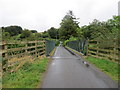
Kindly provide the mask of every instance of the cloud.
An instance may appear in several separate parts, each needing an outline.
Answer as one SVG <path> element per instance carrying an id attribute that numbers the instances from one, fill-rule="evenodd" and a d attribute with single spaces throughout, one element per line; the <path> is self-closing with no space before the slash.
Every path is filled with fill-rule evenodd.
<path id="1" fill-rule="evenodd" d="M 50 27 L 54 27 L 58 28 L 61 21 L 63 17 L 64 17 L 68 10 L 72 10 L 76 17 L 80 18 L 80 25 L 83 25 L 88 24 L 95 18 L 102 21 L 102 20 L 106 20 L 110 18 L 112 18 L 113 15 L 117 15 L 117 11 L 118 6 L 117 5 L 119 0 L 0 0 L 0 27 L 5 26 L 14 25 L 18 25 L 24 27 L 22 28 L 34 29 L 39 31 L 40 32 L 49 29 Z"/>

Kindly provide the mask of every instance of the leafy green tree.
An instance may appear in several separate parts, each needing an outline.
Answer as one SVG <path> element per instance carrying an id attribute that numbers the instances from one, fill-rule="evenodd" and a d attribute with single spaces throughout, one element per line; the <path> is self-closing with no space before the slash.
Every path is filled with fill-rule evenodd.
<path id="1" fill-rule="evenodd" d="M 14 36 L 22 33 L 23 30 L 22 29 L 20 26 L 10 26 L 6 27 L 2 27 L 3 31 L 3 32 L 7 32 L 11 35 L 9 36 Z"/>
<path id="2" fill-rule="evenodd" d="M 42 34 L 40 33 L 35 33 L 36 38 L 42 38 Z"/>
<path id="3" fill-rule="evenodd" d="M 31 37 L 32 34 L 31 31 L 30 31 L 26 29 L 22 32 L 22 33 L 20 37 L 22 39 L 28 38 Z"/>
<path id="4" fill-rule="evenodd" d="M 120 28 L 120 26 L 119 22 L 120 18 L 119 16 L 114 16 L 113 19 L 110 19 L 105 22 L 96 22 L 98 23 L 95 22 L 91 24 L 94 25 L 94 32 L 91 33 L 93 34 L 91 34 L 93 38 L 100 38 L 98 39 L 102 38 L 100 39 L 105 39 L 105 38 L 109 40 L 113 39 L 117 39 L 118 37 L 118 31 L 120 31 L 119 26 Z"/>
<path id="5" fill-rule="evenodd" d="M 2 40 L 4 41 L 8 41 L 10 38 L 10 33 L 8 32 L 3 32 L 2 35 Z"/>
<path id="6" fill-rule="evenodd" d="M 94 31 L 92 30 L 90 25 L 86 26 L 87 25 L 83 26 L 82 25 L 81 29 L 83 37 L 87 39 L 88 37 L 90 40 L 91 36 L 91 33 Z"/>
<path id="7" fill-rule="evenodd" d="M 42 34 L 42 38 L 50 38 L 49 33 L 46 31 L 45 30 Z"/>
<path id="8" fill-rule="evenodd" d="M 79 39 L 83 38 L 83 33 L 81 28 L 77 28 L 76 32 L 77 34 L 78 39 L 81 40 Z"/>
<path id="9" fill-rule="evenodd" d="M 59 32 L 60 34 L 60 39 L 62 40 L 66 40 L 70 38 L 72 36 L 76 37 L 77 35 L 76 31 L 77 29 L 78 27 L 79 29 L 79 24 L 78 26 L 79 22 L 77 22 L 77 20 L 73 14 L 72 10 L 71 12 L 70 10 L 67 14 L 66 16 L 65 14 L 65 16 L 60 24 L 61 25 L 60 28 Z"/>
<path id="10" fill-rule="evenodd" d="M 106 28 L 102 25 L 105 24 L 96 19 L 94 19 L 92 23 L 89 24 L 91 25 L 86 26 L 86 25 L 82 27 L 81 28 L 84 38 L 88 39 L 86 38 L 92 39 L 97 38 L 102 35 L 105 35 L 105 31 L 107 31 L 107 28 Z"/>
<path id="11" fill-rule="evenodd" d="M 32 33 L 37 33 L 37 30 L 31 30 Z"/>
<path id="12" fill-rule="evenodd" d="M 58 30 L 56 28 L 52 27 L 48 30 L 48 33 L 52 39 L 57 39 L 58 37 Z"/>
<path id="13" fill-rule="evenodd" d="M 87 38 L 92 39 L 99 40 L 101 44 L 100 45 L 101 47 L 105 47 L 106 45 L 106 47 L 113 44 L 113 43 L 117 43 L 115 44 L 118 45 L 120 43 L 119 38 L 120 33 L 119 35 L 120 31 L 120 16 L 113 16 L 113 18 L 103 22 L 101 22 L 95 19 L 91 24 L 90 22 L 90 25 L 82 27 L 83 35 L 85 37 L 89 37 Z"/>

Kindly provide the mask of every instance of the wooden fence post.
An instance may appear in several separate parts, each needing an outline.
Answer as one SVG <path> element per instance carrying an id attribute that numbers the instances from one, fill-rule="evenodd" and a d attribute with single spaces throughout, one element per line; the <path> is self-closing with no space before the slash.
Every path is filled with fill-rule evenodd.
<path id="1" fill-rule="evenodd" d="M 44 47 L 45 53 L 44 53 L 46 57 L 46 41 L 44 39 Z"/>
<path id="2" fill-rule="evenodd" d="M 3 46 L 4 44 L 5 56 L 3 57 L 7 58 L 8 57 L 8 53 L 7 48 L 8 50 L 7 45 L 7 43 L 5 41 L 4 43 Z M 6 58 L 4 62 L 5 62 L 5 68 L 3 69 L 7 70 L 8 64 L 8 60 Z"/>
<path id="3" fill-rule="evenodd" d="M 114 43 L 113 50 L 113 56 L 112 60 L 114 61 L 116 58 L 116 42 L 114 38 L 113 45 Z"/>
<path id="4" fill-rule="evenodd" d="M 28 43 L 27 41 L 25 44 L 26 49 L 25 47 L 25 55 L 27 55 Z"/>
<path id="5" fill-rule="evenodd" d="M 97 47 L 96 56 L 99 57 L 99 41 L 97 39 L 96 43 L 97 41 Z"/>
<path id="6" fill-rule="evenodd" d="M 38 58 L 37 48 L 37 45 L 38 41 L 36 41 L 35 44 L 35 50 L 36 52 L 35 53 Z"/>
<path id="7" fill-rule="evenodd" d="M 88 53 L 89 47 L 89 39 L 87 37 L 87 43 L 86 52 L 86 56 L 88 56 L 88 55 L 89 51 Z"/>
<path id="8" fill-rule="evenodd" d="M 6 58 L 8 56 L 7 51 L 7 43 L 5 43 L 4 46 L 4 50 L 6 50 L 5 55 Z"/>

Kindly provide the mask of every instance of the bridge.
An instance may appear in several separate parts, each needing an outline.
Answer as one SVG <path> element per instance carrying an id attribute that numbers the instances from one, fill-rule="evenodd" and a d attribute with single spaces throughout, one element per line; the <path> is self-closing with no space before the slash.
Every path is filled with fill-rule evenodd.
<path id="1" fill-rule="evenodd" d="M 106 75 L 98 69 L 93 66 L 94 65 L 88 64 L 91 65 L 87 67 L 83 62 L 84 60 L 79 56 L 77 54 L 71 53 L 68 50 L 61 46 L 60 46 L 58 47 L 57 47 L 56 51 L 53 57 L 53 61 L 50 63 L 49 68 L 46 75 L 44 80 L 43 83 L 42 88 L 116 88 L 118 87 L 117 83 L 116 83 Z"/>
<path id="2" fill-rule="evenodd" d="M 101 58 L 110 59 L 116 61 L 119 59 L 117 56 L 118 53 L 117 50 L 119 51 L 119 47 L 115 47 L 110 50 L 110 48 L 104 49 L 100 47 L 96 47 L 95 45 L 98 45 L 97 41 L 89 40 L 88 42 L 87 40 L 75 41 L 68 42 L 66 46 L 64 48 L 62 45 L 57 47 L 56 48 L 55 43 L 54 41 L 46 40 L 41 40 L 39 41 L 29 41 L 19 42 L 9 43 L 3 42 L 1 45 L 2 63 L 3 71 L 8 71 L 13 72 L 18 70 L 25 62 L 26 61 L 34 60 L 35 56 L 37 58 L 45 56 L 49 57 L 51 52 L 54 48 L 55 52 L 54 55 L 50 58 L 52 58 L 51 64 L 50 62 L 49 67 L 46 74 L 41 87 L 44 88 L 118 88 L 118 84 L 107 75 L 93 65 L 87 62 L 86 61 L 83 57 L 83 55 L 89 55 L 94 57 Z M 18 64 L 17 66 L 11 69 L 10 67 L 15 66 L 13 65 Z M 94 44 L 95 47 L 93 47 Z M 109 56 L 108 54 L 109 52 Z"/>

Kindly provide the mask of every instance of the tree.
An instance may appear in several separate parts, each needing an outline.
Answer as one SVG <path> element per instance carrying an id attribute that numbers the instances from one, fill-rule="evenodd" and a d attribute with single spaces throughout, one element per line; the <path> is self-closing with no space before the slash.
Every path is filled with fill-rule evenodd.
<path id="1" fill-rule="evenodd" d="M 76 37 L 77 35 L 76 31 L 77 29 L 78 27 L 79 29 L 79 24 L 78 26 L 79 22 L 75 21 L 77 20 L 73 14 L 72 10 L 71 12 L 70 10 L 67 14 L 66 16 L 65 14 L 65 16 L 60 24 L 61 25 L 60 28 L 60 33 L 59 31 L 60 35 L 60 39 L 62 40 L 66 40 L 70 38 L 71 36 Z"/>
<path id="2" fill-rule="evenodd" d="M 2 27 L 3 31 L 3 32 L 7 32 L 11 35 L 9 36 L 15 36 L 22 33 L 23 30 L 22 29 L 20 26 L 10 26 L 6 27 Z"/>
<path id="3" fill-rule="evenodd" d="M 90 23 L 87 27 L 86 25 L 82 27 L 81 28 L 81 29 L 83 33 L 84 38 L 85 38 L 88 39 L 86 38 L 92 39 L 97 38 L 102 32 L 104 35 L 103 30 L 102 24 L 99 20 L 95 19 L 94 19 L 92 23 Z"/>
<path id="4" fill-rule="evenodd" d="M 40 33 L 35 33 L 35 35 L 37 38 L 41 38 L 42 36 L 42 34 Z"/>
<path id="5" fill-rule="evenodd" d="M 3 33 L 2 34 L 2 40 L 8 41 L 10 39 L 10 35 L 9 32 L 5 32 Z"/>
<path id="6" fill-rule="evenodd" d="M 32 33 L 37 33 L 37 31 L 35 30 L 31 30 Z"/>
<path id="7" fill-rule="evenodd" d="M 119 29 L 120 25 L 120 16 L 113 16 L 113 18 L 106 21 L 101 22 L 95 19 L 92 23 L 89 24 L 91 25 L 85 26 L 81 28 L 83 32 L 83 36 L 86 38 L 89 37 L 87 38 L 92 39 L 99 40 L 100 44 L 101 47 L 105 47 L 106 45 L 106 47 L 113 44 L 114 43 L 115 43 L 117 44 L 115 45 L 119 45 L 116 43 L 118 43 L 120 43 L 120 38 L 119 40 L 120 36 L 119 38 L 120 34 L 120 27 Z"/>
<path id="8" fill-rule="evenodd" d="M 42 34 L 42 37 L 45 38 L 49 38 L 50 37 L 48 32 L 46 31 L 45 30 Z"/>
<path id="9" fill-rule="evenodd" d="M 85 26 L 87 25 L 83 26 L 82 25 L 81 30 L 83 34 L 83 37 L 87 39 L 88 37 L 90 40 L 91 36 L 91 32 L 93 31 L 90 30 L 90 26 Z"/>
<path id="10" fill-rule="evenodd" d="M 48 30 L 48 34 L 49 34 L 51 38 L 56 39 L 58 38 L 58 30 L 56 28 L 52 27 Z"/>
<path id="11" fill-rule="evenodd" d="M 96 38 L 97 40 L 97 38 L 101 39 L 99 38 L 104 39 L 105 39 L 105 38 L 109 40 L 113 39 L 117 39 L 118 37 L 118 31 L 120 31 L 119 26 L 120 28 L 120 21 L 119 23 L 120 17 L 118 16 L 113 16 L 113 19 L 110 19 L 105 22 L 104 20 L 104 22 L 100 22 L 96 21 L 95 23 L 95 20 L 92 24 L 91 22 L 92 28 L 94 30 L 91 34 L 92 38 Z"/>
<path id="12" fill-rule="evenodd" d="M 77 28 L 76 32 L 77 34 L 78 39 L 81 40 L 79 39 L 83 38 L 83 33 L 81 28 Z"/>
<path id="13" fill-rule="evenodd" d="M 30 37 L 32 33 L 30 33 L 32 32 L 26 29 L 22 32 L 22 33 L 20 37 L 21 39 L 28 38 Z"/>

